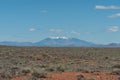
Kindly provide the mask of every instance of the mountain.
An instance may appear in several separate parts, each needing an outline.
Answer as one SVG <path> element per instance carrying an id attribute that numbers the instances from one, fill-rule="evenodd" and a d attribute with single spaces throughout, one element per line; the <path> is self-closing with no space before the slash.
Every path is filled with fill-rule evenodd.
<path id="1" fill-rule="evenodd" d="M 39 42 L 36 42 L 35 45 L 38 46 L 95 46 L 95 44 L 93 43 L 82 40 L 75 38 L 71 38 L 61 37 L 58 37 L 54 38 L 48 38 L 44 39 Z"/>
<path id="2" fill-rule="evenodd" d="M 1 45 L 14 46 L 32 46 L 35 45 L 31 42 L 15 42 L 7 41 L 3 41 L 5 42 L 0 42 L 0 46 Z"/>
<path id="3" fill-rule="evenodd" d="M 111 47 L 120 47 L 120 43 L 108 43 L 110 44 L 104 46 Z"/>
<path id="4" fill-rule="evenodd" d="M 57 47 L 120 47 L 120 43 L 111 43 L 106 45 L 100 44 L 94 44 L 94 43 L 83 40 L 82 40 L 75 38 L 60 37 L 49 37 L 51 38 L 46 38 L 38 42 L 33 43 L 31 42 L 14 42 L 8 41 L 0 42 L 0 45 L 15 46 L 42 46 Z"/>
<path id="5" fill-rule="evenodd" d="M 61 46 L 59 47 L 66 46 L 71 46 L 69 47 L 73 46 L 77 46 L 75 47 L 80 46 L 96 46 L 96 44 L 82 40 L 75 38 L 60 37 L 59 37 L 49 37 L 51 38 L 46 38 L 38 42 L 33 43 L 31 42 L 12 42 L 8 41 L 0 42 L 0 45 L 16 46 L 50 46 L 54 47 L 57 46 L 55 47 Z"/>

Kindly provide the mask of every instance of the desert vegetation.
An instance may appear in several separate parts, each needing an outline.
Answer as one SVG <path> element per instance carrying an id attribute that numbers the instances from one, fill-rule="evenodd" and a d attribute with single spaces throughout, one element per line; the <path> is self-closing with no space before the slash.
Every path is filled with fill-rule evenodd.
<path id="1" fill-rule="evenodd" d="M 69 79 L 63 79 L 64 80 L 119 80 L 120 72 L 120 48 L 93 48 L 75 47 L 16 47 L 4 46 L 0 46 L 0 80 L 37 80 L 42 79 L 47 80 L 62 80 L 63 77 L 62 76 L 63 76 Z M 56 79 L 55 75 L 56 76 L 59 78 L 60 75 L 61 77 L 61 79 Z M 22 79 L 18 78 L 20 77 L 24 77 Z M 71 78 L 72 76 L 75 78 Z M 70 76 L 70 79 L 69 77 L 67 76 Z"/>

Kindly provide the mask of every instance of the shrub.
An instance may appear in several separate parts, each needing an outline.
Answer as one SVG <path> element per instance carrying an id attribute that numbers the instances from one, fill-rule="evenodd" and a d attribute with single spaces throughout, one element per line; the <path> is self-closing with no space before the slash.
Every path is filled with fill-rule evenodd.
<path id="1" fill-rule="evenodd" d="M 47 68 L 49 69 L 45 69 L 50 72 L 54 72 L 56 70 L 52 68 Z"/>
<path id="2" fill-rule="evenodd" d="M 10 69 L 10 73 L 12 76 L 13 77 L 17 76 L 22 75 L 21 70 L 19 67 L 13 67 Z"/>
<path id="3" fill-rule="evenodd" d="M 0 80 L 10 80 L 11 76 L 11 75 L 4 73 L 0 73 Z"/>
<path id="4" fill-rule="evenodd" d="M 93 78 L 87 78 L 89 79 L 85 79 L 88 80 L 96 80 Z"/>
<path id="5" fill-rule="evenodd" d="M 120 65 L 118 64 L 111 67 L 114 68 L 119 68 L 120 70 Z"/>
<path id="6" fill-rule="evenodd" d="M 42 73 L 34 72 L 32 74 L 33 77 L 38 78 L 47 78 L 47 74 L 46 73 Z"/>
<path id="7" fill-rule="evenodd" d="M 57 69 L 56 67 L 57 71 L 61 72 L 65 72 L 65 68 L 64 67 L 60 65 L 59 67 L 58 65 Z"/>
<path id="8" fill-rule="evenodd" d="M 80 74 L 76 76 L 77 78 L 77 80 L 85 80 L 85 77 L 82 75 Z"/>
<path id="9" fill-rule="evenodd" d="M 120 75 L 120 69 L 114 69 L 111 74 L 116 75 Z"/>
<path id="10" fill-rule="evenodd" d="M 31 71 L 28 69 L 23 69 L 22 71 L 23 75 L 26 75 L 30 73 Z"/>

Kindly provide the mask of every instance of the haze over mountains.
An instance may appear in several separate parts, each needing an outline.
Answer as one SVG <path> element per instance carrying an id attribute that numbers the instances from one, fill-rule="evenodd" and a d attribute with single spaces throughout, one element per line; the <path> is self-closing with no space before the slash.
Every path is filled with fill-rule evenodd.
<path id="1" fill-rule="evenodd" d="M 58 47 L 66 47 L 64 46 L 69 47 L 104 47 L 102 46 L 107 47 L 120 47 L 120 43 L 111 43 L 107 45 L 99 44 L 97 44 L 83 40 L 82 40 L 75 38 L 60 37 L 49 37 L 51 38 L 46 38 L 38 42 L 33 43 L 31 42 L 14 42 L 8 41 L 0 42 L 0 45 L 15 46 L 43 46 Z"/>

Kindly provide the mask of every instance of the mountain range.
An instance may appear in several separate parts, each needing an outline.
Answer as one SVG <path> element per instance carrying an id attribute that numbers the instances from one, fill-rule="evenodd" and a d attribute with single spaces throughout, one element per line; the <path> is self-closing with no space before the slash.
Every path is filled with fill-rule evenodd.
<path id="1" fill-rule="evenodd" d="M 101 44 L 97 44 L 83 40 L 82 40 L 75 38 L 60 37 L 49 37 L 51 38 L 46 38 L 38 42 L 33 43 L 31 42 L 14 42 L 8 41 L 0 42 L 0 45 L 15 46 L 41 46 L 56 47 L 120 47 L 120 43 L 112 43 L 105 45 Z"/>

